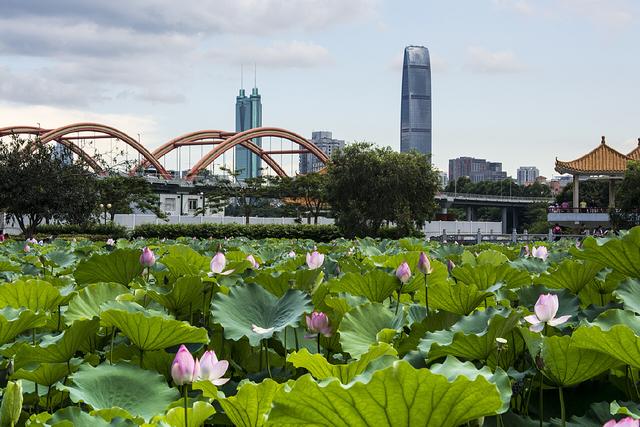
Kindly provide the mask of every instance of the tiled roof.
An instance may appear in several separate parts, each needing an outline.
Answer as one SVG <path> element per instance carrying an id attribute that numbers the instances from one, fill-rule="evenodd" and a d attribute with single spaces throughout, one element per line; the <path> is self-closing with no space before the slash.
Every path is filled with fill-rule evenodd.
<path id="1" fill-rule="evenodd" d="M 638 145 L 634 150 L 627 154 L 627 157 L 631 158 L 629 159 L 640 161 L 640 138 L 638 138 Z"/>
<path id="2" fill-rule="evenodd" d="M 574 174 L 579 173 L 596 175 L 600 174 L 604 175 L 609 174 L 616 175 L 625 173 L 627 162 L 631 159 L 626 155 L 606 145 L 604 137 L 603 137 L 600 145 L 585 155 L 575 160 L 566 162 L 562 161 L 556 159 L 556 165 L 555 170 L 561 173 L 567 173 Z"/>

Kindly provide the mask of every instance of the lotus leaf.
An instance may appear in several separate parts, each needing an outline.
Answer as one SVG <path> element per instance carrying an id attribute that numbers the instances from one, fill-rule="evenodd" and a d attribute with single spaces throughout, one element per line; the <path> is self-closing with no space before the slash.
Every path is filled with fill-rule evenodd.
<path id="1" fill-rule="evenodd" d="M 178 278 L 169 292 L 163 292 L 156 290 L 150 290 L 146 292 L 148 296 L 162 305 L 172 312 L 176 313 L 181 310 L 186 310 L 190 306 L 197 307 L 202 305 L 204 291 L 204 287 L 201 276 L 183 276 Z"/>
<path id="2" fill-rule="evenodd" d="M 59 290 L 50 283 L 40 280 L 30 279 L 32 280 L 19 280 L 15 282 L 4 284 L 0 286 L 0 306 L 3 307 L 9 306 L 15 308 L 25 307 L 35 312 L 48 311 L 54 311 L 65 299 L 61 294 Z"/>
<path id="3" fill-rule="evenodd" d="M 119 283 L 126 286 L 136 277 L 142 273 L 143 267 L 139 262 L 140 251 L 132 249 L 118 249 L 108 254 L 95 254 L 88 259 L 81 261 L 75 269 L 74 276 L 78 284 L 87 284 L 103 282 L 110 282 Z"/>
<path id="4" fill-rule="evenodd" d="M 89 320 L 95 317 L 99 317 L 102 311 L 101 306 L 104 302 L 114 301 L 120 295 L 131 292 L 124 286 L 117 283 L 96 283 L 87 286 L 79 291 L 77 295 L 72 298 L 69 302 L 68 308 L 64 314 L 66 323 L 70 324 L 77 320 Z"/>
<path id="5" fill-rule="evenodd" d="M 557 269 L 547 274 L 542 275 L 534 281 L 549 288 L 562 288 L 567 289 L 576 295 L 589 283 L 594 280 L 597 274 L 602 268 L 601 264 L 589 261 L 582 262 L 577 260 L 571 260 L 569 259 L 562 262 Z"/>
<path id="6" fill-rule="evenodd" d="M 264 425 L 266 420 L 265 414 L 269 412 L 275 393 L 284 386 L 270 379 L 266 379 L 258 384 L 247 381 L 240 384 L 236 395 L 231 397 L 217 399 L 226 414 L 235 426 L 240 427 L 259 427 Z"/>
<path id="7" fill-rule="evenodd" d="M 18 335 L 26 330 L 40 327 L 45 325 L 47 320 L 45 314 L 36 313 L 27 309 L 15 309 L 11 307 L 0 309 L 0 346 L 11 341 Z"/>
<path id="8" fill-rule="evenodd" d="M 376 269 L 364 274 L 356 273 L 348 273 L 341 277 L 331 281 L 330 288 L 332 292 L 347 292 L 352 295 L 366 297 L 369 301 L 381 303 L 392 295 L 398 287 L 398 281 L 396 277 L 381 270 Z"/>
<path id="9" fill-rule="evenodd" d="M 379 332 L 385 329 L 390 329 L 398 331 L 402 328 L 404 321 L 401 312 L 396 315 L 383 305 L 378 303 L 369 303 L 355 308 L 348 312 L 344 317 L 338 329 L 340 336 L 340 342 L 344 350 L 356 358 L 366 353 L 371 345 L 377 343 L 377 336 Z"/>
<path id="10" fill-rule="evenodd" d="M 173 427 L 199 427 L 204 425 L 205 421 L 216 412 L 212 405 L 206 402 L 196 401 L 191 407 L 187 409 L 187 419 L 188 423 L 185 424 L 184 412 L 184 408 L 180 407 L 173 408 L 169 410 L 165 418 L 168 424 Z"/>

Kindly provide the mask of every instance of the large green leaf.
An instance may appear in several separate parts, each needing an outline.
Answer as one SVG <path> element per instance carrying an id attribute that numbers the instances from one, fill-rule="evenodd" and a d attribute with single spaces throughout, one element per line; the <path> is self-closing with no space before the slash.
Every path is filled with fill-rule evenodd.
<path id="1" fill-rule="evenodd" d="M 474 371 L 468 366 L 463 375 L 449 375 L 450 368 L 445 367 L 440 374 L 424 369 L 415 369 L 406 361 L 397 361 L 391 366 L 373 373 L 367 382 L 354 382 L 346 386 L 336 379 L 317 384 L 310 375 L 301 376 L 292 386 L 286 386 L 276 393 L 268 420 L 268 425 L 312 425 L 357 427 L 362 426 L 402 426 L 454 427 L 474 419 L 506 411 L 511 395 L 511 389 L 508 378 L 500 369 L 494 377 L 489 370 Z M 457 362 L 456 369 L 463 365 Z"/>
<path id="2" fill-rule="evenodd" d="M 308 269 L 280 272 L 273 269 L 267 269 L 259 272 L 251 281 L 258 284 L 277 297 L 281 297 L 290 289 L 296 289 L 310 291 L 314 289 L 322 282 L 324 275 L 321 269 L 308 270 Z"/>
<path id="3" fill-rule="evenodd" d="M 577 339 L 571 336 L 560 336 L 542 337 L 527 330 L 523 330 L 522 333 L 531 353 L 543 367 L 543 373 L 555 386 L 562 387 L 573 386 L 592 378 L 607 370 L 615 367 L 621 364 L 618 360 L 604 353 L 575 346 Z"/>
<path id="4" fill-rule="evenodd" d="M 569 290 L 576 295 L 590 282 L 596 277 L 596 275 L 602 268 L 601 264 L 588 261 L 584 262 L 568 259 L 561 263 L 557 269 L 548 274 L 541 275 L 534 281 L 538 284 L 542 284 L 548 288 L 564 288 Z"/>
<path id="5" fill-rule="evenodd" d="M 276 392 L 284 386 L 270 379 L 265 379 L 261 383 L 245 382 L 241 383 L 235 396 L 217 399 L 234 426 L 241 427 L 259 427 L 264 425 L 266 420 L 265 414 L 270 410 L 273 398 Z"/>
<path id="6" fill-rule="evenodd" d="M 220 293 L 216 294 L 212 306 L 213 319 L 223 327 L 225 337 L 236 341 L 246 336 L 252 345 L 258 345 L 262 339 L 270 338 L 274 333 L 282 331 L 288 326 L 296 326 L 302 314 L 311 310 L 310 298 L 304 293 L 297 290 L 289 290 L 281 298 L 277 298 L 260 286 L 255 284 L 232 287 L 228 295 Z M 262 329 L 257 331 L 255 326 Z"/>
<path id="7" fill-rule="evenodd" d="M 12 341 L 15 337 L 26 330 L 41 327 L 45 325 L 47 320 L 46 316 L 41 313 L 34 313 L 33 311 L 26 309 L 15 309 L 11 307 L 0 309 L 0 345 L 2 345 Z"/>
<path id="8" fill-rule="evenodd" d="M 640 315 L 640 280 L 630 279 L 624 281 L 615 292 L 616 296 L 620 298 L 623 302 L 625 309 L 630 310 Z"/>
<path id="9" fill-rule="evenodd" d="M 88 320 L 94 317 L 99 317 L 102 311 L 100 306 L 104 303 L 114 301 L 119 295 L 126 294 L 130 292 L 125 286 L 117 283 L 96 283 L 87 286 L 79 291 L 77 295 L 72 298 L 69 302 L 68 308 L 64 314 L 66 323 L 70 324 L 77 320 Z"/>
<path id="10" fill-rule="evenodd" d="M 212 405 L 206 402 L 198 401 L 193 403 L 193 405 L 187 409 L 187 423 L 185 423 L 185 415 L 183 407 L 176 407 L 171 409 L 167 414 L 165 418 L 166 422 L 172 427 L 199 427 L 204 425 L 205 421 L 216 412 Z"/>
<path id="11" fill-rule="evenodd" d="M 17 370 L 12 376 L 13 379 L 22 379 L 46 386 L 51 386 L 76 370 L 81 363 L 81 360 L 73 358 L 71 363 L 43 363 L 33 370 L 21 369 Z"/>
<path id="12" fill-rule="evenodd" d="M 531 283 L 531 278 L 528 272 L 514 268 L 505 263 L 498 266 L 487 264 L 474 266 L 470 265 L 465 265 L 455 268 L 452 272 L 453 276 L 458 280 L 468 285 L 474 285 L 481 290 L 486 290 L 491 288 L 498 284 L 503 284 L 509 287 L 518 287 L 527 285 Z"/>
<path id="13" fill-rule="evenodd" d="M 349 353 L 352 357 L 357 358 L 368 351 L 370 346 L 378 342 L 378 334 L 384 330 L 391 330 L 398 331 L 402 328 L 404 321 L 401 312 L 396 315 L 380 303 L 371 303 L 359 306 L 353 309 L 346 314 L 340 324 L 338 331 L 340 334 L 340 342 L 344 350 Z"/>
<path id="14" fill-rule="evenodd" d="M 460 283 L 455 283 L 451 281 L 441 281 L 429 285 L 429 305 L 431 309 L 441 309 L 453 313 L 464 315 L 468 315 L 487 298 L 493 294 L 489 291 L 479 290 L 477 286 Z"/>
<path id="15" fill-rule="evenodd" d="M 167 254 L 163 256 L 161 262 L 167 267 L 174 277 L 177 277 L 191 275 L 200 275 L 201 273 L 210 271 L 210 259 L 201 255 L 190 247 L 183 245 L 174 245 L 163 248 L 167 251 Z"/>
<path id="16" fill-rule="evenodd" d="M 0 307 L 5 307 L 7 306 L 15 308 L 25 307 L 35 312 L 48 311 L 54 311 L 65 299 L 61 294 L 59 290 L 50 283 L 42 280 L 31 279 L 29 280 L 21 280 L 11 283 L 7 283 L 0 286 Z"/>
<path id="17" fill-rule="evenodd" d="M 65 250 L 56 250 L 51 252 L 50 252 L 45 255 L 46 260 L 51 264 L 61 268 L 65 268 L 70 266 L 75 263 L 76 259 L 77 259 L 76 255 Z"/>
<path id="18" fill-rule="evenodd" d="M 382 302 L 391 296 L 398 287 L 398 280 L 395 276 L 380 270 L 376 269 L 364 274 L 354 273 L 348 273 L 341 277 L 331 281 L 330 286 L 330 290 L 337 293 L 342 292 L 346 292 L 358 296 L 363 296 L 372 302 Z"/>
<path id="19" fill-rule="evenodd" d="M 34 416 L 30 417 L 30 426 L 41 427 L 47 426 L 64 427 L 72 427 L 76 426 L 83 427 L 108 427 L 114 425 L 109 423 L 100 417 L 94 416 L 82 411 L 79 407 L 70 406 L 59 410 L 54 414 L 52 415 L 46 413 L 38 414 L 38 421 L 33 420 Z"/>
<path id="20" fill-rule="evenodd" d="M 574 331 L 573 336 L 573 345 L 578 348 L 598 351 L 608 355 L 636 368 L 640 368 L 640 320 L 632 313 L 620 310 L 608 310 L 602 314 L 592 323 L 581 326 Z"/>
<path id="21" fill-rule="evenodd" d="M 187 309 L 190 306 L 198 307 L 202 305 L 204 290 L 204 286 L 200 276 L 182 276 L 177 279 L 173 285 L 172 289 L 168 292 L 162 292 L 155 290 L 150 290 L 146 293 L 150 298 L 158 302 L 171 311 L 175 313 L 181 310 Z"/>
<path id="22" fill-rule="evenodd" d="M 572 249 L 571 254 L 578 258 L 588 260 L 607 267 L 633 278 L 640 278 L 640 227 L 635 227 L 619 239 L 609 239 L 602 243 L 590 236 L 584 240 L 582 246 L 583 250 Z"/>
<path id="23" fill-rule="evenodd" d="M 133 249 L 118 249 L 108 254 L 95 254 L 90 258 L 79 263 L 74 273 L 74 276 L 78 284 L 87 284 L 103 282 L 113 282 L 127 285 L 136 277 L 142 273 L 143 268 L 139 260 L 141 251 Z"/>
<path id="24" fill-rule="evenodd" d="M 463 318 L 450 328 L 446 330 L 426 333 L 419 346 L 420 350 L 426 354 L 429 360 L 434 360 L 444 356 L 451 355 L 464 358 L 469 360 L 486 361 L 491 357 L 495 358 L 497 350 L 496 337 L 511 340 L 511 346 L 515 345 L 510 333 L 515 327 L 520 317 L 518 313 L 507 310 L 496 310 L 491 307 L 486 310 L 477 312 L 469 316 Z"/>
<path id="25" fill-rule="evenodd" d="M 150 313 L 144 312 L 134 312 L 118 309 L 108 309 L 101 314 L 101 319 L 104 326 L 115 327 L 128 337 L 135 346 L 144 351 L 154 351 L 181 344 L 190 343 L 208 343 L 209 339 L 206 329 L 192 326 L 187 322 L 172 319 L 160 316 L 154 316 Z"/>
<path id="26" fill-rule="evenodd" d="M 287 361 L 291 363 L 297 368 L 305 368 L 315 379 L 320 380 L 335 378 L 339 379 L 341 383 L 346 384 L 350 382 L 358 375 L 362 374 L 374 360 L 384 357 L 388 357 L 391 363 L 397 359 L 397 352 L 393 347 L 386 343 L 382 343 L 378 345 L 372 346 L 368 352 L 360 356 L 359 360 L 345 364 L 330 364 L 321 354 L 311 354 L 307 349 L 303 349 L 298 352 L 293 352 L 287 357 Z"/>
<path id="27" fill-rule="evenodd" d="M 39 346 L 35 347 L 29 346 L 22 346 L 16 355 L 16 367 L 22 367 L 31 362 L 46 363 L 65 363 L 70 360 L 82 345 L 91 337 L 95 334 L 99 326 L 99 321 L 97 319 L 77 321 L 62 333 L 42 340 Z"/>
<path id="28" fill-rule="evenodd" d="M 154 416 L 164 412 L 168 405 L 179 397 L 178 390 L 168 387 L 163 376 L 128 364 L 119 364 L 113 365 L 103 364 L 94 368 L 88 365 L 82 365 L 78 371 L 71 376 L 74 385 L 60 385 L 61 389 L 69 392 L 71 400 L 75 402 L 83 402 L 97 410 L 115 408 L 120 408 L 135 416 L 148 421 Z"/>

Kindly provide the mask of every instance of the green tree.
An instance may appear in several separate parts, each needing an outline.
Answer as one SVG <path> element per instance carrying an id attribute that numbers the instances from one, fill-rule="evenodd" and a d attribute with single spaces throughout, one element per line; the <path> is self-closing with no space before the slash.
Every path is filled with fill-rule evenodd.
<path id="1" fill-rule="evenodd" d="M 630 161 L 627 166 L 624 177 L 616 192 L 616 196 L 617 206 L 624 211 L 628 212 L 637 211 L 640 207 L 640 161 Z"/>
<path id="2" fill-rule="evenodd" d="M 292 205 L 303 207 L 308 214 L 308 223 L 313 217 L 315 225 L 318 223 L 318 218 L 322 210 L 327 208 L 327 187 L 328 175 L 315 172 L 297 176 L 294 178 L 289 178 L 281 179 L 280 183 L 285 201 Z"/>
<path id="3" fill-rule="evenodd" d="M 356 143 L 346 147 L 335 154 L 328 166 L 327 189 L 328 201 L 336 218 L 336 223 L 347 236 L 376 235 L 384 223 L 393 222 L 404 232 L 409 232 L 417 226 L 421 227 L 434 213 L 436 206 L 434 199 L 439 183 L 438 173 L 433 169 L 427 157 L 416 152 L 406 153 L 393 152 L 389 147 L 379 148 L 367 143 Z"/>
<path id="4" fill-rule="evenodd" d="M 606 208 L 608 205 L 608 182 L 601 180 L 585 180 L 587 181 L 580 181 L 579 188 L 580 201 L 585 201 L 589 207 L 597 207 Z M 572 203 L 573 197 L 573 183 L 568 183 L 556 197 L 557 203 L 567 202 Z"/>
<path id="5" fill-rule="evenodd" d="M 99 202 L 105 206 L 112 205 L 106 210 L 110 217 L 110 220 L 113 221 L 115 214 L 131 214 L 135 209 L 145 212 L 152 212 L 160 218 L 165 218 L 166 216 L 159 206 L 159 197 L 153 190 L 150 183 L 142 177 L 136 176 L 125 176 L 112 174 L 98 180 L 98 184 Z"/>
<path id="6" fill-rule="evenodd" d="M 24 234 L 31 237 L 40 223 L 53 219 L 75 223 L 85 223 L 89 221 L 97 201 L 95 176 L 81 163 L 66 163 L 54 154 L 51 146 L 41 144 L 36 140 L 25 140 L 14 137 L 10 142 L 0 143 L 0 208 L 16 221 Z"/>

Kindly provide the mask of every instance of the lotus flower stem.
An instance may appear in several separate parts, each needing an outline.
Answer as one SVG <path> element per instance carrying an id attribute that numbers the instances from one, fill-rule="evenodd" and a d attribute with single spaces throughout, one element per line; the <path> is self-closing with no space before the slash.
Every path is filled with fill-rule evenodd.
<path id="1" fill-rule="evenodd" d="M 561 422 L 562 427 L 566 427 L 565 414 L 565 407 L 563 395 L 563 391 L 562 387 L 557 388 L 559 392 L 559 396 L 561 415 Z"/>
<path id="2" fill-rule="evenodd" d="M 273 378 L 272 377 L 270 366 L 269 350 L 267 340 L 265 340 L 267 339 L 263 340 L 264 343 L 264 347 L 266 355 L 266 364 L 269 377 L 269 378 Z"/>
<path id="3" fill-rule="evenodd" d="M 140 349 L 140 368 L 144 369 L 143 365 L 143 361 L 144 351 L 143 349 Z"/>
<path id="4" fill-rule="evenodd" d="M 395 312 L 396 316 L 398 314 L 398 310 L 400 305 L 400 301 L 402 289 L 404 284 L 402 282 L 400 286 L 400 287 L 397 292 L 398 293 L 396 309 L 395 308 Z"/>
<path id="5" fill-rule="evenodd" d="M 318 333 L 317 336 L 317 353 L 320 354 L 321 354 L 320 337 L 320 333 Z"/>
<path id="6" fill-rule="evenodd" d="M 110 348 L 110 363 L 112 366 L 113 362 L 113 358 L 114 340 L 116 331 L 116 327 L 114 326 L 112 330 Z"/>
<path id="7" fill-rule="evenodd" d="M 297 331 L 298 330 L 294 329 L 294 335 L 296 351 L 297 353 L 299 350 L 299 343 Z"/>
<path id="8" fill-rule="evenodd" d="M 636 383 L 633 371 L 633 367 L 629 366 L 628 367 L 630 374 L 631 383 L 633 384 L 636 395 L 638 400 L 640 400 L 640 394 L 638 390 L 637 383 Z"/>
<path id="9" fill-rule="evenodd" d="M 543 427 L 543 413 L 544 415 L 543 408 L 543 376 L 542 372 L 540 372 L 539 391 L 539 427 Z"/>
<path id="10" fill-rule="evenodd" d="M 425 300 L 426 314 L 429 315 L 428 293 L 427 278 L 427 274 L 424 274 L 424 278 L 425 294 Z"/>
<path id="11" fill-rule="evenodd" d="M 186 427 L 188 427 L 188 384 L 184 384 L 183 387 L 184 410 L 185 426 Z"/>

